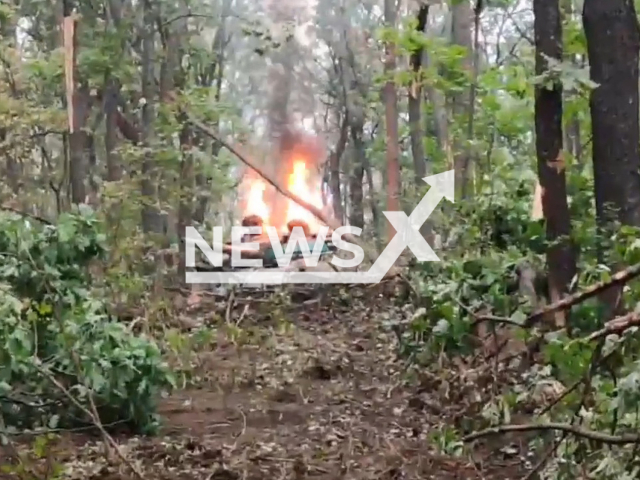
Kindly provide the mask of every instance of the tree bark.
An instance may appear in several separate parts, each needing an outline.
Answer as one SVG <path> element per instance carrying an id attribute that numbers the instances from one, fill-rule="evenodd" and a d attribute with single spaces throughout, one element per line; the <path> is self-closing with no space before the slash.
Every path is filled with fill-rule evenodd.
<path id="1" fill-rule="evenodd" d="M 329 186 L 331 192 L 334 216 L 340 223 L 344 222 L 344 212 L 342 202 L 342 197 L 340 177 L 340 168 L 341 160 L 345 150 L 348 138 L 348 119 L 345 113 L 341 126 L 340 135 L 335 150 L 329 155 Z"/>
<path id="2" fill-rule="evenodd" d="M 122 173 L 121 162 L 116 150 L 118 142 L 117 136 L 118 124 L 118 111 L 117 100 L 119 93 L 119 87 L 116 79 L 110 78 L 107 82 L 107 86 L 105 90 L 104 106 L 105 118 L 105 142 L 107 173 L 106 181 L 114 182 L 122 179 Z"/>
<path id="3" fill-rule="evenodd" d="M 366 155 L 365 146 L 363 138 L 363 125 L 360 123 L 351 126 L 351 135 L 354 154 L 352 159 L 350 176 L 349 177 L 349 193 L 350 207 L 349 224 L 360 228 L 364 228 L 364 207 L 363 202 L 364 196 L 363 191 L 364 169 L 366 161 Z"/>
<path id="4" fill-rule="evenodd" d="M 423 141 L 424 137 L 421 118 L 422 100 L 423 95 L 422 88 L 422 83 L 419 78 L 421 69 L 424 52 L 424 48 L 422 46 L 412 53 L 410 59 L 411 68 L 415 77 L 408 96 L 408 110 L 410 130 L 411 145 L 416 185 L 420 190 L 424 183 L 422 179 L 426 176 L 426 165 Z M 421 5 L 417 15 L 417 20 L 416 31 L 420 33 L 424 33 L 426 28 L 429 9 L 429 4 Z"/>
<path id="5" fill-rule="evenodd" d="M 640 36 L 635 7 L 632 0 L 584 0 L 583 21 L 592 81 L 600 85 L 591 92 L 590 105 L 593 141 L 592 140 L 596 211 L 601 238 L 609 239 L 614 231 L 616 222 L 625 225 L 640 227 L 640 174 L 639 97 L 638 86 L 639 76 Z M 607 292 L 602 298 L 609 308 L 605 321 L 620 308 L 622 290 L 617 288 Z M 610 264 L 615 269 L 619 268 L 615 260 L 609 256 L 614 251 L 603 244 L 601 250 L 601 260 Z"/>
<path id="6" fill-rule="evenodd" d="M 592 122 L 594 175 L 597 214 L 603 225 L 617 219 L 624 225 L 640 226 L 640 160 L 638 70 L 640 39 L 634 2 L 630 0 L 610 0 L 603 2 L 596 0 L 584 0 L 583 21 L 587 41 L 591 79 L 600 86 L 591 92 L 590 105 Z M 618 212 L 614 216 L 607 212 L 607 203 Z"/>
<path id="7" fill-rule="evenodd" d="M 399 139 L 398 134 L 398 106 L 397 93 L 394 76 L 396 71 L 396 47 L 391 41 L 385 45 L 385 55 L 384 70 L 387 77 L 383 92 L 385 105 L 386 147 L 387 179 L 387 211 L 400 211 L 400 203 L 399 199 L 400 191 Z M 397 10 L 395 0 L 384 0 L 384 12 L 386 28 L 395 28 L 397 20 Z M 395 234 L 392 224 L 387 222 L 387 241 L 391 241 Z"/>
<path id="8" fill-rule="evenodd" d="M 571 282 L 576 272 L 575 250 L 571 242 L 571 227 L 566 188 L 565 168 L 562 156 L 563 133 L 562 128 L 562 84 L 556 81 L 551 88 L 540 86 L 536 87 L 535 102 L 535 125 L 538 172 L 542 194 L 542 208 L 546 224 L 547 239 L 550 244 L 547 250 L 547 261 L 549 280 L 549 293 L 551 300 L 555 302 L 568 293 Z M 541 76 L 548 68 L 546 57 L 562 61 L 562 23 L 558 0 L 534 0 L 534 28 L 536 52 L 536 73 Z M 559 315 L 556 319 L 557 327 L 562 329 L 566 326 L 563 318 Z"/>
<path id="9" fill-rule="evenodd" d="M 349 201 L 349 224 L 364 229 L 364 199 L 363 186 L 366 157 L 364 138 L 365 110 L 365 94 L 363 86 L 358 82 L 355 55 L 349 43 L 346 30 L 343 34 L 344 46 L 340 50 L 338 66 L 342 82 L 346 107 L 346 113 L 349 124 L 349 131 L 353 148 L 348 179 Z"/>
<path id="10" fill-rule="evenodd" d="M 452 11 L 452 40 L 454 44 L 463 47 L 467 50 L 467 54 L 464 59 L 463 68 L 471 74 L 473 65 L 472 46 L 472 33 L 473 11 L 471 5 L 470 0 L 462 0 L 454 5 Z M 467 185 L 470 180 L 470 173 L 467 148 L 461 140 L 461 135 L 455 135 L 458 141 L 454 141 L 454 159 L 455 181 L 458 198 L 462 198 L 466 195 Z M 464 121 L 470 113 L 469 94 L 462 92 L 453 96 L 453 112 L 455 117 L 463 124 L 469 123 Z"/>
<path id="11" fill-rule="evenodd" d="M 63 0 L 63 15 L 64 19 L 63 36 L 66 52 L 71 57 L 65 59 L 66 73 L 72 77 L 66 79 L 67 99 L 70 103 L 69 146 L 69 179 L 71 191 L 71 201 L 75 204 L 85 203 L 87 199 L 87 187 L 86 182 L 87 162 L 86 157 L 90 146 L 88 141 L 86 132 L 83 130 L 88 112 L 88 100 L 89 93 L 86 88 L 82 88 L 78 81 L 76 63 L 78 42 L 77 41 L 77 32 L 78 22 L 72 18 L 73 6 L 71 0 Z M 70 51 L 66 48 L 69 44 Z"/>
<path id="12" fill-rule="evenodd" d="M 155 51 L 155 17 L 150 4 L 150 0 L 143 0 L 144 17 L 142 59 L 142 95 L 144 99 L 144 104 L 142 108 L 142 125 L 144 144 L 149 146 L 153 136 L 153 124 L 155 120 L 155 113 L 156 89 L 153 68 L 153 62 Z M 144 203 L 142 214 L 142 225 L 145 233 L 164 234 L 164 221 L 157 207 L 156 165 L 151 155 L 147 153 L 144 157 L 142 168 L 141 190 Z"/>
<path id="13" fill-rule="evenodd" d="M 424 136 L 422 116 L 422 109 L 423 91 L 421 77 L 420 73 L 425 55 L 424 49 L 422 46 L 411 54 L 410 62 L 413 73 L 415 77 L 408 96 L 408 111 L 412 154 L 416 189 L 418 193 L 422 191 L 425 186 L 423 178 L 427 176 L 427 166 L 424 149 Z M 420 6 L 417 16 L 416 32 L 424 33 L 426 29 L 429 10 L 429 4 Z M 421 232 L 424 237 L 428 239 L 432 238 L 432 232 L 431 223 L 428 219 L 421 228 Z"/>

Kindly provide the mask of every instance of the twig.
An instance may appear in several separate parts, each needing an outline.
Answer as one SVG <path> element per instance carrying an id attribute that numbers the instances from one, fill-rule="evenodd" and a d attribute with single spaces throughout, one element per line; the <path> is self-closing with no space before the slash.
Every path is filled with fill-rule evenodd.
<path id="1" fill-rule="evenodd" d="M 460 300 L 456 298 L 455 300 L 457 304 L 471 316 L 475 319 L 470 326 L 475 326 L 480 323 L 487 321 L 498 323 L 511 325 L 523 328 L 523 324 L 509 318 L 491 315 L 481 314 L 475 313 L 471 308 L 463 304 Z"/>
<path id="2" fill-rule="evenodd" d="M 78 408 L 89 417 L 96 427 L 98 428 L 104 439 L 114 450 L 123 463 L 128 466 L 139 480 L 145 480 L 144 476 L 130 460 L 129 461 L 120 449 L 118 445 L 105 429 L 102 423 L 95 413 L 91 411 L 77 401 L 63 385 L 49 372 L 42 368 L 42 363 L 40 359 L 36 357 L 34 360 L 34 365 L 36 369 L 52 383 Z"/>
<path id="3" fill-rule="evenodd" d="M 241 314 L 235 324 L 236 327 L 239 327 L 240 324 L 245 317 L 249 310 L 250 305 L 249 304 L 245 304 L 244 308 Z"/>
<path id="4" fill-rule="evenodd" d="M 0 205 L 0 210 L 9 212 L 37 221 L 46 225 L 53 225 L 53 223 L 43 217 L 25 212 L 14 208 L 9 206 Z"/>
<path id="5" fill-rule="evenodd" d="M 235 302 L 235 293 L 234 289 L 231 289 L 228 299 L 226 310 L 225 319 L 225 320 L 228 325 L 231 321 L 231 313 L 233 306 Z"/>
<path id="6" fill-rule="evenodd" d="M 618 436 L 611 435 L 595 431 L 587 430 L 573 425 L 560 423 L 545 423 L 543 424 L 531 424 L 505 425 L 493 427 L 470 434 L 462 438 L 463 442 L 468 443 L 487 436 L 497 435 L 512 432 L 540 431 L 547 430 L 555 430 L 569 433 L 573 435 L 591 440 L 613 445 L 635 444 L 640 442 L 640 435 L 629 434 L 625 434 Z"/>
<path id="7" fill-rule="evenodd" d="M 522 480 L 529 480 L 533 479 L 536 474 L 541 470 L 542 470 L 549 460 L 549 459 L 559 447 L 563 443 L 567 436 L 567 432 L 564 432 L 563 436 L 554 443 L 544 454 L 533 468 Z"/>
<path id="8" fill-rule="evenodd" d="M 640 263 L 638 263 L 618 272 L 612 276 L 610 280 L 596 283 L 582 291 L 564 298 L 559 301 L 546 306 L 530 315 L 523 323 L 525 328 L 529 328 L 544 316 L 557 311 L 565 310 L 574 305 L 582 302 L 594 296 L 611 287 L 624 284 L 640 275 Z"/>
<path id="9" fill-rule="evenodd" d="M 239 408 L 235 408 L 240 414 L 241 415 L 243 424 L 242 425 L 242 429 L 238 435 L 236 436 L 234 444 L 234 448 L 237 447 L 238 442 L 241 437 L 246 433 L 247 424 L 247 420 L 246 416 L 243 411 Z"/>
<path id="10" fill-rule="evenodd" d="M 640 313 L 632 312 L 613 319 L 605 324 L 604 328 L 594 332 L 584 339 L 587 341 L 593 341 L 611 334 L 620 334 L 629 329 L 636 326 L 640 326 Z"/>

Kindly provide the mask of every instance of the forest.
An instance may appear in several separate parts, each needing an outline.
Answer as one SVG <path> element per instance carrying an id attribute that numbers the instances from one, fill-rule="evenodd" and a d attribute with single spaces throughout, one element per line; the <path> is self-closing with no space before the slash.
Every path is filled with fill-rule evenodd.
<path id="1" fill-rule="evenodd" d="M 0 479 L 15 480 L 307 480 L 508 480 L 640 479 L 640 29 L 635 0 L 156 0 L 0 0 L 0 205 L 0 444 Z"/>

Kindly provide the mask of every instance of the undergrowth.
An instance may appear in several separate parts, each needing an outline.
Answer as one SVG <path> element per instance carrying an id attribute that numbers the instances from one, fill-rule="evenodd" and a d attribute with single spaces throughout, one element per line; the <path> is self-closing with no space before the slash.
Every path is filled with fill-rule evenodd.
<path id="1" fill-rule="evenodd" d="M 0 327 L 0 407 L 7 434 L 24 429 L 42 430 L 93 425 L 93 420 L 87 412 L 97 414 L 106 426 L 124 425 L 139 432 L 153 432 L 159 423 L 155 413 L 157 397 L 162 390 L 171 388 L 175 381 L 155 341 L 143 335 L 134 334 L 126 325 L 108 313 L 106 298 L 97 287 L 91 263 L 104 260 L 106 249 L 99 224 L 91 212 L 83 210 L 61 216 L 56 226 L 40 226 L 10 215 L 0 217 L 0 308 L 3 321 Z"/>

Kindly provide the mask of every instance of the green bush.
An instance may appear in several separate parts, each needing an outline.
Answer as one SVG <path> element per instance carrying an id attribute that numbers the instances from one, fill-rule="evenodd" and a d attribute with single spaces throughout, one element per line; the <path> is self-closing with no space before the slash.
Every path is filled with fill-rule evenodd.
<path id="1" fill-rule="evenodd" d="M 105 303 L 91 287 L 92 281 L 89 264 L 102 258 L 106 252 L 98 223 L 90 212 L 83 211 L 62 216 L 56 226 L 35 226 L 24 220 L 6 216 L 0 218 L 0 313 L 3 319 L 0 328 L 0 403 L 6 424 L 12 428 L 69 427 L 90 423 L 90 419 L 51 379 L 56 379 L 79 404 L 90 410 L 92 399 L 104 424 L 125 424 L 136 431 L 151 432 L 157 424 L 155 402 L 161 390 L 170 388 L 175 384 L 167 365 L 162 361 L 160 349 L 152 339 L 137 336 L 115 318 L 108 316 Z"/>

